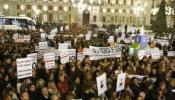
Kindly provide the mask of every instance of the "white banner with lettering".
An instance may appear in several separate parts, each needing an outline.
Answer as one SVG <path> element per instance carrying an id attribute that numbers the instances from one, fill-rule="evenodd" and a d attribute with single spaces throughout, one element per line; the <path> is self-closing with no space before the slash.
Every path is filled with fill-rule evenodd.
<path id="1" fill-rule="evenodd" d="M 39 49 L 47 49 L 48 47 L 48 43 L 46 42 L 39 42 Z"/>
<path id="2" fill-rule="evenodd" d="M 45 53 L 44 55 L 45 67 L 46 69 L 50 69 L 55 67 L 55 53 L 54 52 L 52 53 Z"/>
<path id="3" fill-rule="evenodd" d="M 88 56 L 90 56 L 90 60 L 97 60 L 107 58 L 112 58 L 121 57 L 122 46 L 121 48 L 121 46 L 113 47 L 98 47 L 90 46 L 89 48 L 92 50 L 90 55 Z"/>
<path id="4" fill-rule="evenodd" d="M 32 58 L 33 62 L 33 63 L 37 63 L 37 53 L 31 53 L 33 54 L 29 54 L 28 53 L 27 58 Z"/>
<path id="5" fill-rule="evenodd" d="M 60 54 L 60 59 L 62 64 L 68 63 L 69 61 L 69 52 L 67 51 L 62 51 L 61 49 Z"/>
<path id="6" fill-rule="evenodd" d="M 32 65 L 33 61 L 32 58 L 21 58 L 16 60 L 17 64 L 17 78 L 20 79 L 30 77 L 32 76 Z"/>

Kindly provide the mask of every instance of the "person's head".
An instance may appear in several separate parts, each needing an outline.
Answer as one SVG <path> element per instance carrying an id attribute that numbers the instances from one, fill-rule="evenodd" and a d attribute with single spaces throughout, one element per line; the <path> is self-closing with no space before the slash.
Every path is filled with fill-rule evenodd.
<path id="1" fill-rule="evenodd" d="M 137 100 L 144 100 L 145 98 L 145 93 L 144 92 L 140 92 L 138 95 L 138 96 Z"/>
<path id="2" fill-rule="evenodd" d="M 31 83 L 31 85 L 30 83 L 28 87 L 29 91 L 34 92 L 36 91 L 36 87 L 35 84 Z"/>
<path id="3" fill-rule="evenodd" d="M 165 82 L 161 82 L 160 85 L 160 90 L 162 90 L 162 91 L 166 89 L 166 83 Z"/>
<path id="4" fill-rule="evenodd" d="M 62 64 L 59 65 L 59 70 L 63 71 L 64 69 L 64 65 Z"/>
<path id="5" fill-rule="evenodd" d="M 52 89 L 56 89 L 56 86 L 54 82 L 52 81 L 48 83 L 48 88 Z"/>
<path id="6" fill-rule="evenodd" d="M 80 77 L 76 77 L 74 81 L 76 85 L 77 84 L 80 84 Z"/>
<path id="7" fill-rule="evenodd" d="M 46 87 L 42 87 L 41 90 L 41 94 L 44 96 L 49 96 L 48 88 Z"/>
<path id="8" fill-rule="evenodd" d="M 21 100 L 30 100 L 30 99 L 29 95 L 27 91 L 24 91 L 20 93 Z"/>
<path id="9" fill-rule="evenodd" d="M 132 82 L 133 84 L 137 84 L 138 82 L 137 78 L 133 77 L 135 78 L 132 78 Z"/>
<path id="10" fill-rule="evenodd" d="M 43 87 L 45 85 L 45 81 L 43 79 L 39 79 L 37 82 L 37 89 L 39 87 Z"/>

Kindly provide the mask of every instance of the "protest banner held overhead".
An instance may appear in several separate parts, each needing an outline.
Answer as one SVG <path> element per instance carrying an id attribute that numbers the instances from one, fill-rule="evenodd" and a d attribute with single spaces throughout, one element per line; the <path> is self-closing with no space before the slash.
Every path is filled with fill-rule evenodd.
<path id="1" fill-rule="evenodd" d="M 98 95 L 99 96 L 104 94 L 105 92 L 106 90 L 107 92 L 107 86 L 106 73 L 105 73 L 100 76 L 96 78 L 97 85 Z"/>
<path id="2" fill-rule="evenodd" d="M 18 79 L 20 79 L 30 77 L 32 76 L 32 65 L 33 61 L 32 58 L 21 58 L 16 60 L 17 64 L 17 75 Z"/>

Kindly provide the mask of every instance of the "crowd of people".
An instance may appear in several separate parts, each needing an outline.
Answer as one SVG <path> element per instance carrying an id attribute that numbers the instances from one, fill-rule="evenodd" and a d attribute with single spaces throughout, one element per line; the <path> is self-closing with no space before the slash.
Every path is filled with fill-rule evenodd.
<path id="1" fill-rule="evenodd" d="M 90 100 L 174 100 L 175 96 L 175 58 L 173 57 L 170 58 L 164 55 L 159 60 L 154 60 L 150 57 L 145 57 L 140 61 L 137 56 L 129 56 L 129 50 L 130 44 L 124 44 L 122 51 L 122 57 L 118 58 L 111 58 L 91 61 L 87 55 L 82 62 L 78 60 L 74 62 L 70 62 L 65 64 L 61 64 L 59 60 L 55 61 L 56 63 L 55 68 L 48 70 L 45 67 L 43 59 L 38 59 L 36 68 L 33 69 L 32 73 L 32 77 L 21 79 L 17 79 L 17 71 L 16 58 L 25 58 L 28 54 L 36 52 L 35 47 L 41 40 L 40 34 L 39 30 L 34 31 L 28 30 L 22 30 L 18 31 L 6 30 L 7 31 L 2 31 L 3 35 L 1 35 L 0 40 L 0 100 L 71 100 L 75 99 Z M 77 51 L 90 46 L 106 47 L 110 45 L 107 40 L 109 36 L 106 32 L 98 32 L 97 37 L 91 37 L 91 40 L 86 41 L 84 37 L 75 37 L 78 35 L 69 36 L 65 37 L 63 32 L 59 33 L 52 40 L 46 39 L 50 48 L 51 47 L 58 48 L 58 43 L 62 43 L 65 41 L 71 41 L 72 48 L 75 48 Z M 128 75 L 141 75 L 145 77 L 141 79 L 137 77 L 126 78 L 125 89 L 120 92 L 116 92 L 116 88 L 117 76 L 120 73 L 126 73 L 128 77 Z M 96 78 L 104 73 L 108 74 L 107 75 L 107 90 L 103 96 L 98 96 Z M 12 37 L 14 33 L 25 34 L 31 35 L 30 43 L 15 43 Z M 86 33 L 90 29 L 80 28 L 75 26 L 66 33 L 71 34 L 84 31 L 82 32 Z M 172 48 L 171 45 L 167 46 L 163 46 L 156 44 L 160 49 L 164 50 L 164 54 L 170 49 Z M 41 26 L 45 31 L 46 26 Z M 115 42 L 117 41 L 115 38 Z"/>

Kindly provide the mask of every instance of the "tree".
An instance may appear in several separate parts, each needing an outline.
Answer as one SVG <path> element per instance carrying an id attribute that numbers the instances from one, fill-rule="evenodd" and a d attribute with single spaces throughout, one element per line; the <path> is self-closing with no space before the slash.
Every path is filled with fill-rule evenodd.
<path id="1" fill-rule="evenodd" d="M 156 35 L 160 36 L 164 34 L 162 33 L 167 33 L 167 24 L 165 10 L 165 3 L 166 5 L 165 0 L 162 0 L 161 4 L 160 5 L 158 13 L 156 14 L 156 18 L 153 22 L 152 27 L 153 31 L 157 34 Z"/>
<path id="2" fill-rule="evenodd" d="M 166 36 L 168 40 L 170 45 L 172 44 L 174 40 L 174 37 L 175 35 L 171 33 L 173 33 L 174 32 L 173 28 L 167 28 L 167 22 L 166 18 L 165 9 L 166 4 L 165 0 L 162 0 L 160 6 L 159 5 L 159 10 L 157 14 L 156 13 L 156 17 L 155 20 L 151 21 L 153 22 L 152 25 L 152 29 L 156 34 L 156 36 L 162 36 L 166 35 Z"/>

